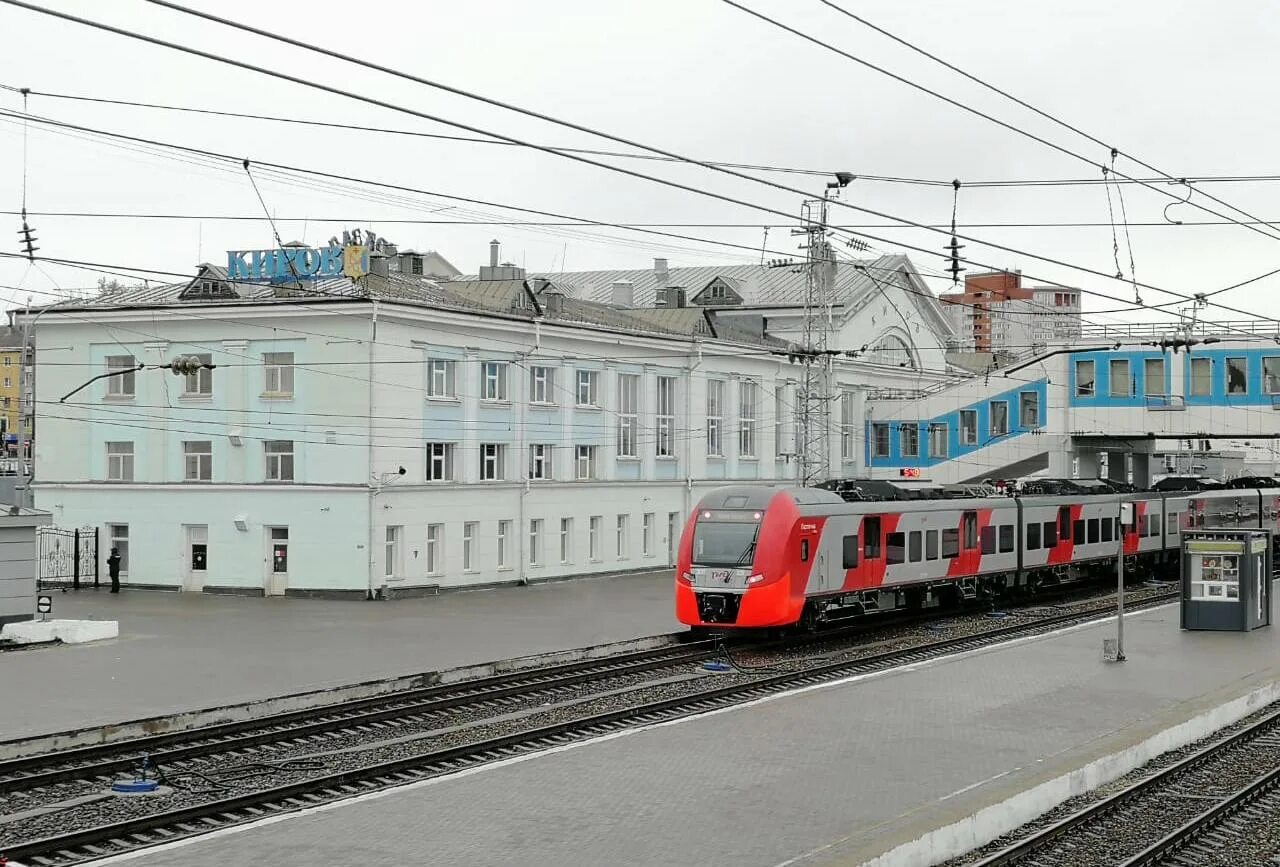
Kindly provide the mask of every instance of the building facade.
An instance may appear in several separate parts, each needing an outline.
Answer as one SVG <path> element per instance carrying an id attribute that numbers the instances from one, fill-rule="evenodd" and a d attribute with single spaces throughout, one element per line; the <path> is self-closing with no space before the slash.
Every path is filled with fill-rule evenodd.
<path id="1" fill-rule="evenodd" d="M 1021 271 L 998 271 L 966 275 L 964 291 L 938 296 L 961 347 L 964 351 L 991 354 L 999 359 L 1031 354 L 1053 343 L 1062 343 L 1078 338 L 1081 333 L 1081 299 L 1079 290 L 1058 286 L 1023 286 Z"/>
<path id="2" fill-rule="evenodd" d="M 565 295 L 550 283 L 501 272 L 498 279 L 436 283 L 394 253 L 364 277 L 238 282 L 214 265 L 203 266 L 190 283 L 121 292 L 47 311 L 38 322 L 36 501 L 60 526 L 101 528 L 103 556 L 118 548 L 127 585 L 225 593 L 386 597 L 669 566 L 689 511 L 703 491 L 729 481 L 785 481 L 795 478 L 796 405 L 802 371 L 787 342 L 700 308 L 626 310 Z M 833 475 L 863 472 L 860 421 L 867 389 L 939 380 L 924 371 L 857 358 L 840 358 L 833 374 L 840 399 L 827 431 Z M 193 356 L 209 366 L 178 377 L 165 368 L 174 358 Z M 104 372 L 111 373 L 64 402 L 59 398 Z"/>

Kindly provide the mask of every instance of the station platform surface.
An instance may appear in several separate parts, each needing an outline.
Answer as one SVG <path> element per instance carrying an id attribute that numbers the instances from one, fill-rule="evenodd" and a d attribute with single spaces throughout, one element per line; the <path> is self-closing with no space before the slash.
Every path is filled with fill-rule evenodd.
<path id="1" fill-rule="evenodd" d="M 1244 633 L 1180 632 L 1176 605 L 1126 617 L 1126 663 L 1103 662 L 1102 639 L 1114 634 L 1114 621 L 793 694 L 485 767 L 227 832 L 129 859 L 133 867 L 211 867 L 249 862 L 289 867 L 339 862 L 374 867 L 421 863 L 542 867 L 604 864 L 688 867 L 803 867 L 857 865 L 1043 783 L 1127 749 L 1224 704 L 1275 690 L 1280 677 L 1280 628 Z"/>
<path id="2" fill-rule="evenodd" d="M 0 653 L 0 741 L 90 726 L 268 698 L 286 694 L 665 633 L 683 628 L 674 619 L 671 570 L 649 573 L 378 602 L 215 596 L 207 594 L 128 590 L 113 596 L 105 588 L 53 593 L 54 617 L 120 621 L 119 639 Z"/>

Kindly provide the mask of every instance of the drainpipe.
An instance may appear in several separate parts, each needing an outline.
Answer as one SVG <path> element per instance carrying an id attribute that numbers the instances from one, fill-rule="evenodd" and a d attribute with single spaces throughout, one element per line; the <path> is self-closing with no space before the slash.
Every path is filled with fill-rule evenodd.
<path id="1" fill-rule="evenodd" d="M 371 328 L 368 346 L 367 383 L 368 405 L 367 416 L 367 475 L 369 480 L 368 515 L 367 588 L 367 600 L 375 599 L 374 579 L 376 566 L 374 528 L 377 497 L 381 492 L 381 480 L 374 472 L 374 448 L 373 441 L 375 405 L 373 375 L 377 334 L 378 304 L 377 300 L 371 300 Z"/>
<path id="2" fill-rule="evenodd" d="M 530 489 L 530 466 L 521 462 L 529 453 L 528 448 L 526 425 L 528 395 L 526 391 L 521 398 L 515 400 L 517 407 L 517 428 L 516 455 L 517 467 L 522 467 L 522 483 L 519 490 L 517 516 L 516 539 L 518 579 L 520 584 L 527 585 L 529 581 L 526 571 L 526 546 L 528 530 L 526 518 L 526 498 Z M 516 354 L 518 361 L 513 367 L 529 371 L 528 360 L 532 354 L 532 350 Z M 525 384 L 531 383 L 531 376 Z"/>

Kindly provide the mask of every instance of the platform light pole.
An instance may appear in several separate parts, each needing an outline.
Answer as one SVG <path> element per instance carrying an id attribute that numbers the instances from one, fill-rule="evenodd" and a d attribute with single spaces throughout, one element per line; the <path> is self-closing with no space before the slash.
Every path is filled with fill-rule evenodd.
<path id="1" fill-rule="evenodd" d="M 1132 523 L 1132 516 L 1134 512 L 1134 504 L 1125 502 L 1120 494 L 1118 498 L 1117 557 L 1117 632 L 1115 661 L 1122 662 L 1126 659 L 1124 651 L 1124 599 L 1125 595 L 1124 580 L 1124 528 L 1127 523 Z"/>

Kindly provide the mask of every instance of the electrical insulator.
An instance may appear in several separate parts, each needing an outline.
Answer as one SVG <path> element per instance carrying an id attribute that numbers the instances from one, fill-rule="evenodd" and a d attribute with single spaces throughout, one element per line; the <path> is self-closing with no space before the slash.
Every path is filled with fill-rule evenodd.
<path id="1" fill-rule="evenodd" d="M 949 251 L 949 266 L 947 270 L 952 274 L 953 280 L 953 284 L 958 283 L 960 274 L 963 269 L 960 267 L 959 252 L 965 245 L 960 245 L 956 236 L 952 236 L 950 244 L 945 249 Z"/>
<path id="2" fill-rule="evenodd" d="M 36 239 L 32 230 L 24 218 L 22 224 L 22 228 L 18 233 L 21 237 L 21 243 L 22 251 L 30 260 L 34 261 L 34 254 L 39 248 L 35 246 Z"/>
<path id="3" fill-rule="evenodd" d="M 173 359 L 170 364 L 170 368 L 173 373 L 180 376 L 194 374 L 202 368 L 206 366 L 197 356 L 180 356 Z"/>

